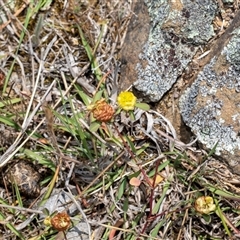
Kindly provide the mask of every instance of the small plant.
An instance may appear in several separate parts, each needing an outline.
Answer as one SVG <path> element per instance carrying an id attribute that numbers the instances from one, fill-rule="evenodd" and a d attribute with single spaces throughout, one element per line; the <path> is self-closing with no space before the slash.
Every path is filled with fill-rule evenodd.
<path id="1" fill-rule="evenodd" d="M 212 197 L 208 196 L 202 196 L 198 198 L 197 198 L 195 202 L 195 207 L 196 211 L 202 214 L 208 214 L 216 210 L 216 204 L 215 206 L 214 201 Z"/>

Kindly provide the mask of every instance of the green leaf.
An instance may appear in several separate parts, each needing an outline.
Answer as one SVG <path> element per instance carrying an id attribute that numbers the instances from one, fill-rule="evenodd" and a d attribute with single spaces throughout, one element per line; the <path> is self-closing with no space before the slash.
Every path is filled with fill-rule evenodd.
<path id="1" fill-rule="evenodd" d="M 150 110 L 150 106 L 148 104 L 144 103 L 136 103 L 135 106 L 145 111 L 146 111 Z"/>
<path id="2" fill-rule="evenodd" d="M 117 197 L 117 201 L 120 200 L 124 193 L 126 188 L 126 184 L 127 182 L 126 178 L 124 178 L 121 183 L 118 190 Z"/>
<path id="3" fill-rule="evenodd" d="M 82 91 L 80 90 L 79 89 L 78 93 L 82 100 L 86 106 L 90 105 L 92 103 L 92 99 L 86 94 Z"/>
<path id="4" fill-rule="evenodd" d="M 53 175 L 49 175 L 47 176 L 40 182 L 40 186 L 44 186 L 49 184 L 51 181 L 53 177 Z"/>
<path id="5" fill-rule="evenodd" d="M 162 164 L 158 166 L 157 172 L 161 172 L 166 166 L 170 164 L 170 161 L 168 160 L 162 163 Z M 156 173 L 156 169 L 154 169 L 151 171 L 150 172 L 148 175 L 149 177 L 153 177 Z"/>
<path id="6" fill-rule="evenodd" d="M 99 90 L 95 95 L 93 99 L 93 103 L 97 103 L 95 102 L 101 99 L 102 97 L 103 99 L 103 91 L 101 90 Z"/>
<path id="7" fill-rule="evenodd" d="M 150 144 L 148 143 L 144 143 L 141 147 L 141 148 L 136 151 L 136 155 L 138 156 L 139 155 L 143 152 L 148 148 Z"/>
<path id="8" fill-rule="evenodd" d="M 204 157 L 203 161 L 204 161 L 214 154 L 216 151 L 216 149 L 218 145 L 219 141 L 218 140 L 211 150 L 207 155 L 208 156 Z"/>
<path id="9" fill-rule="evenodd" d="M 166 182 L 163 187 L 163 190 L 161 194 L 161 197 L 157 202 L 152 211 L 152 214 L 157 214 L 159 211 L 161 205 L 163 201 L 166 196 L 168 189 L 169 191 L 170 186 L 170 182 Z"/>
<path id="10" fill-rule="evenodd" d="M 4 199 L 0 198 L 0 204 L 7 205 L 8 205 L 8 202 Z M 10 213 L 14 214 L 16 210 L 11 208 L 8 208 L 8 210 Z"/>
<path id="11" fill-rule="evenodd" d="M 17 123 L 16 123 L 11 119 L 7 117 L 1 116 L 0 117 L 0 122 L 1 122 L 7 125 L 15 128 L 16 129 L 20 129 L 20 128 Z"/>
<path id="12" fill-rule="evenodd" d="M 18 205 L 21 207 L 23 207 L 23 205 L 22 198 L 20 193 L 19 188 L 14 178 L 14 187 L 16 195 L 18 201 Z"/>
<path id="13" fill-rule="evenodd" d="M 202 214 L 202 217 L 207 224 L 210 224 L 211 222 L 211 215 L 209 214 Z"/>
<path id="14" fill-rule="evenodd" d="M 47 216 L 51 215 L 50 214 L 48 209 L 47 208 L 43 208 L 42 210 L 43 214 L 45 214 Z"/>
<path id="15" fill-rule="evenodd" d="M 0 102 L 0 108 L 10 105 L 20 102 L 22 99 L 20 98 L 14 98 L 14 99 L 3 101 L 5 102 Z"/>
<path id="16" fill-rule="evenodd" d="M 40 164 L 44 166 L 46 166 L 52 170 L 54 173 L 56 169 L 56 168 L 53 162 L 50 160 L 41 155 L 39 152 L 34 152 L 28 149 L 23 149 L 23 151 L 22 151 L 26 156 L 34 161 L 36 161 Z"/>
<path id="17" fill-rule="evenodd" d="M 119 114 L 120 113 L 122 109 L 120 108 L 118 108 L 115 113 L 115 115 Z"/>
<path id="18" fill-rule="evenodd" d="M 135 116 L 133 112 L 134 111 L 129 111 L 129 115 L 132 122 L 133 121 L 135 120 Z"/>
<path id="19" fill-rule="evenodd" d="M 157 237 L 159 233 L 159 229 L 166 224 L 166 222 L 163 218 L 163 220 L 157 223 L 157 224 L 151 232 L 150 236 L 156 238 Z"/>
<path id="20" fill-rule="evenodd" d="M 98 80 L 99 81 L 100 81 L 102 77 L 102 73 L 99 67 L 99 65 L 88 42 L 84 35 L 84 33 L 81 28 L 80 25 L 77 25 L 79 31 L 79 35 L 80 35 L 83 47 L 84 47 L 90 62 L 91 62 L 91 67 L 95 75 Z"/>
<path id="21" fill-rule="evenodd" d="M 96 132 L 99 128 L 101 125 L 101 123 L 96 121 L 95 121 L 93 122 L 92 122 L 89 128 L 91 132 Z"/>
<path id="22" fill-rule="evenodd" d="M 224 214 L 223 213 L 221 209 L 217 200 L 215 199 L 214 198 L 215 205 L 216 203 L 217 208 L 215 212 L 221 220 L 225 230 L 230 238 L 232 237 L 232 235 L 227 225 L 227 221 L 228 221 Z"/>
<path id="23" fill-rule="evenodd" d="M 230 199 L 239 201 L 240 199 L 240 195 L 235 194 L 227 191 L 226 190 L 222 190 L 218 189 L 215 187 L 209 184 L 203 184 L 204 187 L 213 193 L 220 196 Z"/>
<path id="24" fill-rule="evenodd" d="M 127 134 L 126 136 L 125 134 L 125 138 L 129 145 L 131 149 L 134 154 L 136 153 L 136 149 L 133 142 L 132 141 Z"/>

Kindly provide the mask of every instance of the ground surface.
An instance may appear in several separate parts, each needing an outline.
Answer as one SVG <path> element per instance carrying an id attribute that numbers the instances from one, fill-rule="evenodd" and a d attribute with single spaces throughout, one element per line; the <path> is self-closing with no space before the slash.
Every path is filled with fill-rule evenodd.
<path id="1" fill-rule="evenodd" d="M 81 239 L 160 239 L 237 239 L 239 235 L 239 177 L 231 173 L 226 165 L 213 157 L 214 150 L 207 152 L 194 142 L 190 133 L 181 125 L 173 104 L 176 95 L 182 87 L 180 82 L 159 104 L 146 111 L 147 105 L 135 105 L 134 110 L 128 111 L 118 102 L 120 66 L 120 52 L 124 43 L 130 19 L 133 15 L 133 3 L 129 1 L 67 1 L 55 0 L 48 6 L 44 5 L 44 1 L 39 1 L 40 6 L 30 1 L 25 3 L 20 1 L 5 3 L 1 2 L 0 49 L 1 72 L 0 131 L 1 156 L 0 161 L 1 172 L 0 239 Z M 203 201 L 203 207 L 206 211 L 199 209 L 197 202 L 200 196 Z M 209 196 L 214 202 L 206 202 Z"/>

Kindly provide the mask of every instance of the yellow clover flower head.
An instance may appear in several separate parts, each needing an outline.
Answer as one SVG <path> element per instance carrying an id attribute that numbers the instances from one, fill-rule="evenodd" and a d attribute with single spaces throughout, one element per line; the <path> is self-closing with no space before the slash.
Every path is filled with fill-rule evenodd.
<path id="1" fill-rule="evenodd" d="M 135 106 L 137 98 L 135 96 L 132 92 L 126 91 L 125 92 L 121 92 L 118 96 L 117 100 L 118 102 L 118 104 L 122 109 L 126 111 L 133 110 Z"/>
<path id="2" fill-rule="evenodd" d="M 215 211 L 216 207 L 216 205 L 215 205 L 212 197 L 208 196 L 202 196 L 197 199 L 196 198 L 195 204 L 195 208 L 199 213 L 204 214 L 208 214 L 213 211 Z"/>
<path id="3" fill-rule="evenodd" d="M 44 225 L 49 226 L 51 226 L 51 218 L 52 217 L 48 216 L 44 219 Z"/>

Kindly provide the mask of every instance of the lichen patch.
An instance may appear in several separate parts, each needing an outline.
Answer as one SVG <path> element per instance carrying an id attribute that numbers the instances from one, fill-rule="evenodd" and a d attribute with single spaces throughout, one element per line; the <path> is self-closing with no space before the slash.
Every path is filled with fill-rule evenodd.
<path id="1" fill-rule="evenodd" d="M 235 29 L 230 40 L 225 42 L 225 43 L 220 54 L 212 59 L 199 73 L 193 83 L 180 98 L 180 110 L 184 121 L 198 137 L 199 141 L 203 143 L 207 148 L 212 149 L 217 143 L 216 153 L 222 156 L 226 156 L 224 158 L 230 165 L 235 166 L 237 161 L 239 165 L 240 163 L 238 156 L 240 152 L 240 139 L 239 135 L 240 131 L 240 93 L 239 88 L 240 84 L 239 73 L 239 64 L 240 60 L 239 49 L 239 43 L 240 29 Z M 233 161 L 228 161 L 230 156 Z"/>
<path id="2" fill-rule="evenodd" d="M 145 101 L 155 102 L 160 100 L 163 96 L 172 86 L 183 72 L 194 56 L 197 50 L 199 45 L 204 46 L 210 38 L 214 37 L 212 22 L 215 17 L 218 8 L 215 1 L 208 1 L 208 5 L 203 1 L 178 0 L 174 1 L 155 1 L 145 0 L 145 4 L 148 10 L 147 17 L 150 17 L 151 21 L 148 39 L 143 44 L 140 54 L 136 51 L 137 57 L 130 60 L 128 65 L 132 67 L 135 66 L 135 71 L 123 71 L 123 79 L 134 79 L 133 85 L 138 92 L 143 95 Z M 130 42 L 132 50 L 134 48 L 134 38 Z"/>

